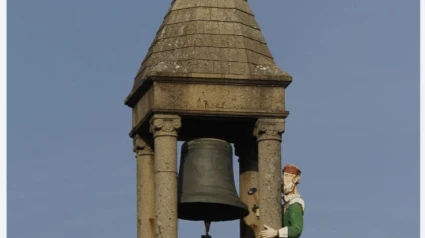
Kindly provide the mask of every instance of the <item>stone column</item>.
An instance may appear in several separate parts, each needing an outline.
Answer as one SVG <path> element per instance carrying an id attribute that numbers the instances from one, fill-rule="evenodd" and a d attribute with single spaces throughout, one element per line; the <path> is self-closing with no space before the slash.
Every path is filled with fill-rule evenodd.
<path id="1" fill-rule="evenodd" d="M 251 188 L 258 188 L 258 151 L 258 147 L 257 143 L 254 137 L 253 140 L 239 141 L 235 143 L 235 153 L 239 158 L 239 192 L 241 200 L 247 205 L 250 211 L 249 215 L 244 218 L 240 220 L 240 238 L 258 238 L 258 232 L 259 234 L 258 225 L 259 222 L 255 212 L 259 205 L 258 202 L 258 193 L 251 195 L 248 194 L 248 190 Z"/>
<path id="2" fill-rule="evenodd" d="M 260 230 L 263 230 L 263 225 L 265 224 L 275 229 L 281 228 L 282 217 L 281 196 L 281 137 L 284 130 L 285 119 L 258 119 L 254 130 L 254 134 L 257 138 L 258 144 L 259 175 L 259 186 L 258 193 L 259 191 L 260 223 L 259 221 Z"/>
<path id="3" fill-rule="evenodd" d="M 154 154 L 151 148 L 151 143 L 147 143 L 148 139 L 143 139 L 137 134 L 133 142 L 133 150 L 136 154 L 137 164 L 137 224 L 137 238 L 155 238 L 155 233 L 154 226 L 155 216 L 154 203 L 155 199 L 154 188 Z"/>
<path id="4" fill-rule="evenodd" d="M 156 215 L 155 226 L 156 238 L 177 238 L 177 155 L 177 145 L 178 131 L 181 126 L 181 120 L 179 116 L 171 115 L 165 115 L 157 114 L 152 117 L 150 130 L 153 134 L 154 139 L 155 153 L 154 175 L 155 179 L 155 207 Z"/>

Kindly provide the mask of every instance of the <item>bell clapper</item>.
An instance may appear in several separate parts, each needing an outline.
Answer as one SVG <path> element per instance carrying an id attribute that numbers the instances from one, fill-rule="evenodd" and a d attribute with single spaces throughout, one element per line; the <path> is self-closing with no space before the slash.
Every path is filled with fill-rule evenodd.
<path id="1" fill-rule="evenodd" d="M 209 229 L 210 227 L 211 221 L 204 221 L 205 226 L 206 230 L 206 235 L 202 235 L 201 238 L 213 238 L 207 233 L 209 233 Z"/>

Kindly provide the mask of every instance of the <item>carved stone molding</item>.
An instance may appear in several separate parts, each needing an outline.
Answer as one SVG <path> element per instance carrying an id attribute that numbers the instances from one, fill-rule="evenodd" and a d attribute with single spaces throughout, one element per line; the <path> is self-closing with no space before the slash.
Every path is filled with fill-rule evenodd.
<path id="1" fill-rule="evenodd" d="M 283 119 L 258 119 L 255 126 L 254 131 L 254 136 L 257 137 L 257 141 L 266 140 L 276 140 L 281 141 L 281 134 L 284 132 L 285 128 L 285 120 Z"/>
<path id="2" fill-rule="evenodd" d="M 142 138 L 138 135 L 136 135 L 133 140 L 133 151 L 137 154 L 136 157 L 137 159 L 137 156 L 146 155 L 153 155 L 154 153 L 152 149 L 151 143 L 148 143 L 147 140 Z"/>
<path id="3" fill-rule="evenodd" d="M 179 116 L 173 115 L 166 115 L 156 114 L 151 118 L 150 123 L 151 124 L 150 128 L 150 132 L 152 133 L 154 137 L 163 136 L 172 136 L 177 137 L 178 135 L 178 131 L 181 127 L 181 119 Z"/>

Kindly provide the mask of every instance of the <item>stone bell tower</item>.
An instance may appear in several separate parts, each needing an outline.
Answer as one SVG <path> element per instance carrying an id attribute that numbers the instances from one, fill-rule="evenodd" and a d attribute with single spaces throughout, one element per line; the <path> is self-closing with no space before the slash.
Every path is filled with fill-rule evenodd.
<path id="1" fill-rule="evenodd" d="M 279 229 L 281 225 L 281 196 L 280 192 L 281 158 L 281 138 L 285 128 L 285 119 L 288 115 L 285 106 L 285 90 L 292 80 L 290 75 L 276 66 L 269 49 L 247 1 L 243 0 L 173 0 L 134 80 L 134 86 L 125 101 L 126 105 L 132 108 L 132 127 L 130 135 L 134 140 L 134 150 L 137 154 L 137 176 L 138 238 L 177 238 L 177 142 L 207 137 L 221 139 L 234 144 L 236 154 L 239 158 L 240 174 L 239 194 L 241 199 L 250 209 L 250 214 L 241 220 L 240 235 L 244 238 L 258 237 L 259 229 L 265 224 Z M 255 204 L 261 208 L 261 215 L 258 220 L 252 208 Z M 247 194 L 250 187 L 257 187 L 256 197 Z"/>

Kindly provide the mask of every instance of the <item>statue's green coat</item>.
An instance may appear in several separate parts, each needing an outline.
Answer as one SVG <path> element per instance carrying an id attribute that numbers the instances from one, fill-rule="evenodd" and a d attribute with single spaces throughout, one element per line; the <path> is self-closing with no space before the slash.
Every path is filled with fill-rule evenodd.
<path id="1" fill-rule="evenodd" d="M 303 209 L 300 203 L 294 202 L 296 203 L 291 204 L 287 207 L 286 211 L 282 217 L 282 226 L 284 227 L 288 227 L 288 238 L 296 238 L 300 237 L 301 234 L 303 229 Z"/>

